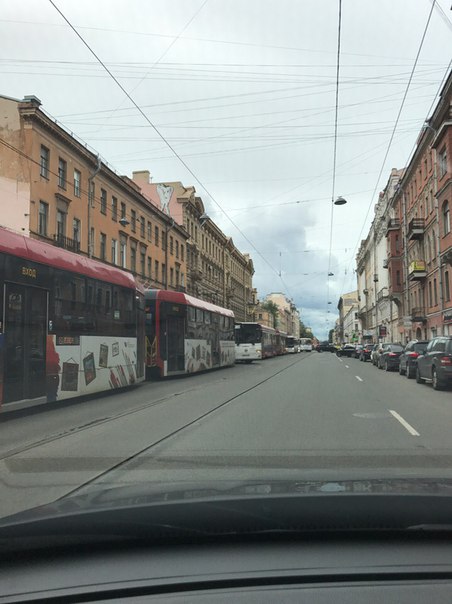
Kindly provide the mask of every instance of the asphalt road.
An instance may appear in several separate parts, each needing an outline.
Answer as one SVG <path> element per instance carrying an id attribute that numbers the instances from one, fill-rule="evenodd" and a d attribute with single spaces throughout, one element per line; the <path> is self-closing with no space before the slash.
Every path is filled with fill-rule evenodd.
<path id="1" fill-rule="evenodd" d="M 81 493 L 106 486 L 183 481 L 195 482 L 281 478 L 338 480 L 395 477 L 452 477 L 452 448 L 450 434 L 452 423 L 452 391 L 436 392 L 428 385 L 418 385 L 395 372 L 387 373 L 354 359 L 338 358 L 335 354 L 314 352 L 286 356 L 185 378 L 149 383 L 128 391 L 110 393 L 106 396 L 0 417 L 0 517 L 49 502 L 72 492 Z"/>

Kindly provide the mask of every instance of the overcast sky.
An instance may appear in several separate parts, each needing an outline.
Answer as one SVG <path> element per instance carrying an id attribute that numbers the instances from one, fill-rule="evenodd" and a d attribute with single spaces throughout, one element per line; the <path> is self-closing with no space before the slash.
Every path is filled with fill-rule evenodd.
<path id="1" fill-rule="evenodd" d="M 349 203 L 334 208 L 331 264 L 334 276 L 327 285 L 331 218 L 338 10 L 338 0 L 95 0 L 54 0 L 59 8 L 200 180 L 196 181 L 47 0 L 0 0 L 0 94 L 19 98 L 32 93 L 41 99 L 44 109 L 101 154 L 117 171 L 130 176 L 133 170 L 149 169 L 155 182 L 179 180 L 196 188 L 211 216 L 242 251 L 251 253 L 256 271 L 254 281 L 261 298 L 271 291 L 285 291 L 301 310 L 303 320 L 322 339 L 334 324 L 339 294 L 357 288 L 354 271 L 357 245 L 367 233 L 378 192 L 383 189 L 392 167 L 404 167 L 451 58 L 452 32 L 450 0 L 437 1 L 380 181 L 378 177 L 432 5 L 432 0 L 343 0 L 337 151 L 337 172 L 334 196 L 343 195 Z"/>

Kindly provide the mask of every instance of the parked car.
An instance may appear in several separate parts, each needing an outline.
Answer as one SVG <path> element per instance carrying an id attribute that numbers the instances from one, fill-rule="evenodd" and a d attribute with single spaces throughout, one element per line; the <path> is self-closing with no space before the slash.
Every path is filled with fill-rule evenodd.
<path id="1" fill-rule="evenodd" d="M 357 345 L 356 344 L 355 349 L 351 356 L 354 358 L 358 359 L 360 355 L 361 351 L 363 347 L 363 345 Z"/>
<path id="2" fill-rule="evenodd" d="M 417 360 L 418 356 L 424 353 L 428 345 L 428 341 L 423 341 L 413 340 L 408 342 L 404 350 L 400 356 L 399 367 L 399 375 L 405 375 L 409 379 L 416 377 Z"/>
<path id="3" fill-rule="evenodd" d="M 440 390 L 452 383 L 452 336 L 440 336 L 432 339 L 428 344 L 425 353 L 418 356 L 417 360 L 416 377 L 417 384 L 425 381 L 431 381 L 432 385 L 435 390 Z"/>
<path id="4" fill-rule="evenodd" d="M 371 344 L 367 344 L 363 345 L 360 351 L 359 358 L 360 361 L 366 362 L 367 360 L 371 360 L 371 355 L 376 346 L 377 345 Z"/>
<path id="5" fill-rule="evenodd" d="M 398 369 L 400 356 L 403 351 L 403 346 L 399 344 L 391 343 L 384 343 L 378 357 L 378 367 L 387 371 L 394 369 Z"/>
<path id="6" fill-rule="evenodd" d="M 336 347 L 331 343 L 327 341 L 321 341 L 316 347 L 317 352 L 324 352 L 322 351 L 334 352 L 336 351 Z"/>
<path id="7" fill-rule="evenodd" d="M 341 356 L 352 357 L 355 352 L 356 348 L 355 345 L 350 344 L 346 344 L 336 351 L 337 356 Z"/>

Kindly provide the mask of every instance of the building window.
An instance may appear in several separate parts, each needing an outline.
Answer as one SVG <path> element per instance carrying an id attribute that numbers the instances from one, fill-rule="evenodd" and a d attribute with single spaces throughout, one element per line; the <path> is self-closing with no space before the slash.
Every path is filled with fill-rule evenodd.
<path id="1" fill-rule="evenodd" d="M 147 239 L 150 243 L 152 239 L 152 226 L 151 222 L 148 221 L 147 224 Z"/>
<path id="2" fill-rule="evenodd" d="M 146 222 L 144 217 L 142 215 L 140 218 L 140 235 L 144 240 L 145 236 L 145 226 Z"/>
<path id="3" fill-rule="evenodd" d="M 450 301 L 450 289 L 449 276 L 449 272 L 447 271 L 445 271 L 445 286 L 444 284 L 445 290 L 445 299 L 446 301 Z"/>
<path id="4" fill-rule="evenodd" d="M 136 212 L 135 210 L 131 210 L 131 229 L 134 234 L 136 231 Z"/>
<path id="5" fill-rule="evenodd" d="M 140 251 L 140 264 L 141 274 L 144 278 L 145 276 L 145 269 L 146 253 L 144 248 L 143 247 Z"/>
<path id="6" fill-rule="evenodd" d="M 180 277 L 180 273 L 179 268 L 176 268 L 175 274 L 176 278 L 176 287 L 179 287 Z"/>
<path id="7" fill-rule="evenodd" d="M 443 232 L 444 236 L 450 233 L 450 211 L 448 201 L 444 201 L 442 208 L 443 222 Z"/>
<path id="8" fill-rule="evenodd" d="M 58 169 L 58 186 L 63 189 L 66 189 L 67 175 L 67 162 L 61 158 L 59 158 Z"/>
<path id="9" fill-rule="evenodd" d="M 174 253 L 174 240 L 172 236 L 170 236 L 170 254 L 173 255 Z"/>
<path id="10" fill-rule="evenodd" d="M 100 259 L 104 261 L 106 260 L 106 243 L 107 239 L 105 234 L 101 232 L 100 237 Z"/>
<path id="11" fill-rule="evenodd" d="M 166 264 L 164 263 L 163 262 L 161 266 L 162 269 L 161 273 L 162 275 L 161 282 L 164 283 L 165 287 L 167 286 L 166 279 Z"/>
<path id="12" fill-rule="evenodd" d="M 79 197 L 81 197 L 81 172 L 78 170 L 74 169 L 74 196 Z"/>
<path id="13" fill-rule="evenodd" d="M 121 237 L 120 242 L 120 265 L 122 268 L 126 268 L 126 252 L 127 246 L 125 237 Z"/>
<path id="14" fill-rule="evenodd" d="M 177 259 L 179 259 L 179 243 L 176 239 L 175 246 L 175 254 Z"/>
<path id="15" fill-rule="evenodd" d="M 154 233 L 154 240 L 155 246 L 159 247 L 159 230 L 158 226 L 155 226 Z"/>
<path id="16" fill-rule="evenodd" d="M 434 304 L 436 307 L 438 303 L 437 294 L 437 281 L 435 277 L 433 287 L 434 300 Z"/>
<path id="17" fill-rule="evenodd" d="M 446 173 L 447 171 L 447 152 L 445 147 L 439 154 L 439 175 L 441 179 Z"/>
<path id="18" fill-rule="evenodd" d="M 39 205 L 38 228 L 39 234 L 46 237 L 48 233 L 48 215 L 49 207 L 47 203 L 40 201 Z"/>
<path id="19" fill-rule="evenodd" d="M 112 196 L 112 219 L 113 221 L 117 221 L 118 205 L 118 201 L 116 197 L 114 196 Z"/>
<path id="20" fill-rule="evenodd" d="M 433 305 L 432 287 L 432 284 L 430 280 L 428 284 L 429 302 L 429 306 L 432 307 Z"/>
<path id="21" fill-rule="evenodd" d="M 57 233 L 58 237 L 64 237 L 66 234 L 66 213 L 59 210 L 57 210 Z"/>
<path id="22" fill-rule="evenodd" d="M 166 232 L 162 230 L 161 235 L 161 244 L 162 250 L 166 250 L 167 246 L 167 234 Z"/>
<path id="23" fill-rule="evenodd" d="M 120 207 L 121 215 L 121 219 L 126 219 L 126 204 L 123 202 L 121 202 Z"/>
<path id="24" fill-rule="evenodd" d="M 79 246 L 81 239 L 81 224 L 79 219 L 75 218 L 73 220 L 73 239 Z"/>
<path id="25" fill-rule="evenodd" d="M 134 244 L 131 244 L 131 268 L 132 272 L 136 272 L 136 248 Z"/>
<path id="26" fill-rule="evenodd" d="M 42 145 L 41 144 L 40 159 L 40 175 L 43 177 L 47 179 L 49 178 L 49 171 L 50 153 L 49 149 Z"/>
<path id="27" fill-rule="evenodd" d="M 151 279 L 152 275 L 152 259 L 153 258 L 149 257 L 147 259 L 147 268 L 148 278 Z"/>
<path id="28" fill-rule="evenodd" d="M 174 284 L 174 269 L 172 268 L 170 268 L 170 285 L 173 286 Z"/>
<path id="29" fill-rule="evenodd" d="M 157 282 L 159 279 L 159 261 L 155 260 L 154 265 L 154 277 Z"/>
<path id="30" fill-rule="evenodd" d="M 112 239 L 111 242 L 111 260 L 112 264 L 116 265 L 117 263 L 117 241 L 116 239 Z"/>
<path id="31" fill-rule="evenodd" d="M 102 214 L 106 215 L 107 211 L 107 193 L 105 189 L 101 188 L 100 203 L 100 210 Z"/>
<path id="32" fill-rule="evenodd" d="M 180 276 L 180 281 L 181 287 L 184 287 L 185 285 L 185 278 L 184 273 L 181 273 Z"/>
<path id="33" fill-rule="evenodd" d="M 401 284 L 400 274 L 400 270 L 397 270 L 396 273 L 396 285 L 400 286 Z"/>
<path id="34" fill-rule="evenodd" d="M 181 260 L 184 261 L 184 246 L 181 244 L 180 248 Z M 187 255 L 187 260 L 188 258 L 188 253 Z"/>

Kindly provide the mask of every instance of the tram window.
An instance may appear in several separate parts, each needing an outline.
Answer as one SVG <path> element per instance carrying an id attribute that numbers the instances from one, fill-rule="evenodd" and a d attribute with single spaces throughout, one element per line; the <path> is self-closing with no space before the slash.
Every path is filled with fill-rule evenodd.
<path id="1" fill-rule="evenodd" d="M 193 307 L 189 306 L 187 316 L 188 314 L 188 321 L 194 323 L 196 322 L 196 309 Z"/>

